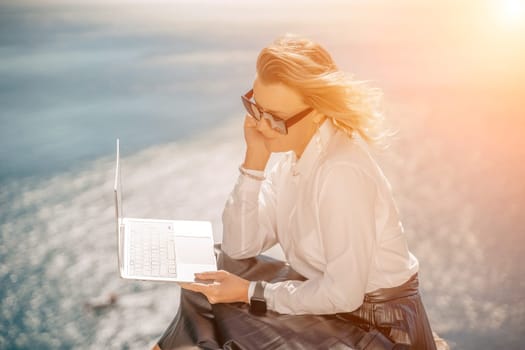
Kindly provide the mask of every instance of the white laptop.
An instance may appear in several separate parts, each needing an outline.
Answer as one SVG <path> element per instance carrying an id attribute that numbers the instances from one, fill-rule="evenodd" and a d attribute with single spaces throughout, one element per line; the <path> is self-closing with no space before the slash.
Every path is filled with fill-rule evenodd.
<path id="1" fill-rule="evenodd" d="M 206 221 L 144 219 L 123 217 L 123 210 L 119 144 L 119 138 L 117 141 L 116 170 L 114 188 L 119 271 L 122 278 L 155 281 L 194 282 L 194 273 L 217 270 L 216 259 L 214 253 L 214 243 L 211 223 Z"/>

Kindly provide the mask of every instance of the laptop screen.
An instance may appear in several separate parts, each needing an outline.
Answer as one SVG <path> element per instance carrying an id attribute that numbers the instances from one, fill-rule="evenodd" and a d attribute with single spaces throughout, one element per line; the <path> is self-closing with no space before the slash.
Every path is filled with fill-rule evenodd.
<path id="1" fill-rule="evenodd" d="M 121 177 L 120 162 L 119 139 L 116 139 L 116 164 L 115 177 L 114 186 L 115 212 L 117 224 L 117 232 L 120 219 L 122 219 L 123 215 L 122 192 Z"/>

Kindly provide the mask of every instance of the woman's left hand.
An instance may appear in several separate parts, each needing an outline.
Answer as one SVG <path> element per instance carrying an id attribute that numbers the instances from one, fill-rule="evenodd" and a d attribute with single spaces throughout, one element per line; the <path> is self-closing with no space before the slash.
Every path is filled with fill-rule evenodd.
<path id="1" fill-rule="evenodd" d="M 211 304 L 222 303 L 243 302 L 248 304 L 248 290 L 250 282 L 242 278 L 223 270 L 208 272 L 196 273 L 195 278 L 199 280 L 214 282 L 209 284 L 195 282 L 191 283 L 178 283 L 182 288 L 193 291 L 203 293 Z"/>

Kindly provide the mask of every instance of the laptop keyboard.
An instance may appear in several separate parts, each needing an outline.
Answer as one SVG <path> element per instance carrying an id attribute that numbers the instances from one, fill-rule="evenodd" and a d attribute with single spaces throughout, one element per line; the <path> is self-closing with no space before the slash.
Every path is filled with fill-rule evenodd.
<path id="1" fill-rule="evenodd" d="M 176 271 L 175 246 L 173 230 L 171 225 L 153 224 L 144 223 L 146 224 L 135 224 L 130 227 L 130 272 L 131 275 L 139 276 L 158 277 L 176 277 Z"/>

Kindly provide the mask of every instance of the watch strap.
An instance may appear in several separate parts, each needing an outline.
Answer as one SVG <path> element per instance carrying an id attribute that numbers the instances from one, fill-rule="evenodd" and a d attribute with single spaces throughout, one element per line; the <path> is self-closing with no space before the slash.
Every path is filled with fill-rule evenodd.
<path id="1" fill-rule="evenodd" d="M 267 306 L 266 301 L 264 297 L 264 289 L 266 282 L 262 281 L 257 281 L 255 285 L 254 293 L 250 300 L 250 306 L 249 308 L 250 312 L 256 315 L 264 315 L 267 310 Z"/>
<path id="2" fill-rule="evenodd" d="M 254 294 L 253 292 L 253 297 L 265 300 L 264 295 L 265 282 L 261 281 L 257 281 L 255 285 Z"/>

